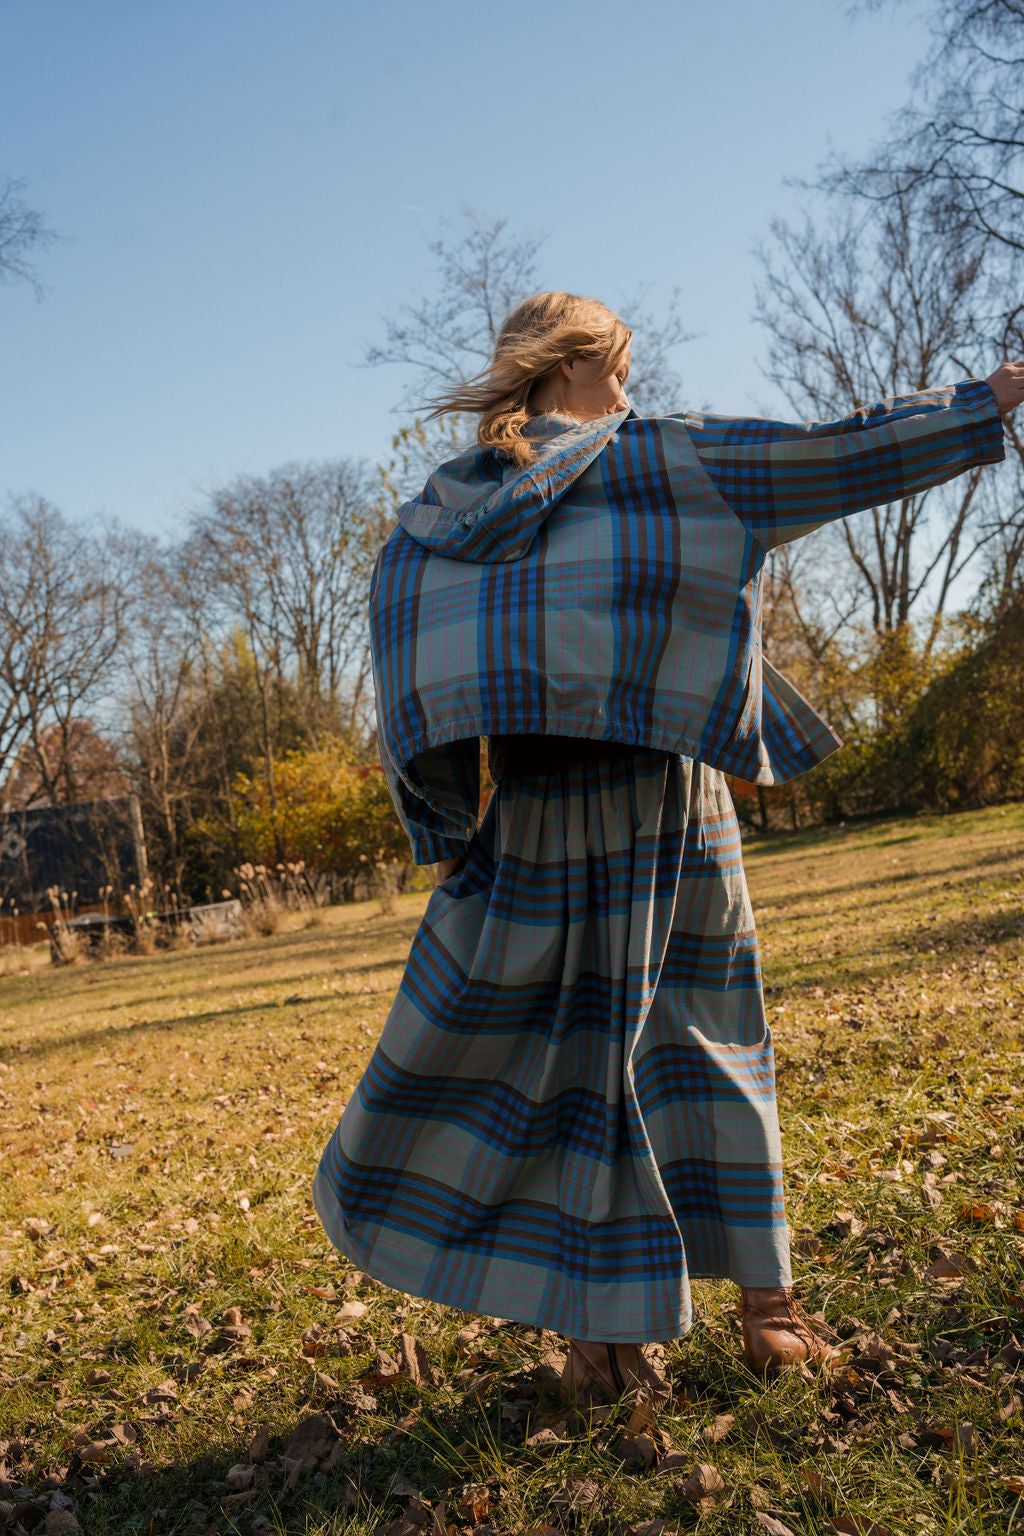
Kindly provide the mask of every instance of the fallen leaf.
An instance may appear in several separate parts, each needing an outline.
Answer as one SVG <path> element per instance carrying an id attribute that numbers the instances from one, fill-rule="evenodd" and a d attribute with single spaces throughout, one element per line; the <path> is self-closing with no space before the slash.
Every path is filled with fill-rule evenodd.
<path id="1" fill-rule="evenodd" d="M 1011 1335 L 1011 1340 L 996 1354 L 995 1359 L 1009 1366 L 1014 1367 L 1024 1364 L 1024 1348 L 1016 1338 Z"/>
<path id="2" fill-rule="evenodd" d="M 217 1334 L 217 1342 L 225 1347 L 235 1343 L 242 1343 L 250 1337 L 252 1331 L 250 1325 L 243 1324 L 238 1326 L 230 1325 L 221 1327 Z"/>
<path id="3" fill-rule="evenodd" d="M 894 1351 L 881 1335 L 873 1331 L 869 1331 L 857 1336 L 854 1341 L 861 1356 L 869 1360 L 877 1360 L 882 1366 L 887 1367 L 891 1366 L 895 1359 Z"/>
<path id="4" fill-rule="evenodd" d="M 401 1368 L 413 1382 L 425 1381 L 429 1384 L 434 1384 L 437 1378 L 421 1339 L 404 1332 L 399 1335 L 398 1345 Z"/>
<path id="5" fill-rule="evenodd" d="M 106 1439 L 102 1440 L 92 1440 L 77 1448 L 77 1455 L 80 1461 L 86 1464 L 101 1464 L 109 1460 L 116 1447 L 113 1441 Z"/>
<path id="6" fill-rule="evenodd" d="M 314 1414 L 301 1421 L 293 1431 L 284 1448 L 283 1455 L 290 1460 L 300 1462 L 303 1466 L 311 1468 L 329 1454 L 339 1439 L 339 1433 L 332 1419 L 327 1414 Z"/>
<path id="7" fill-rule="evenodd" d="M 736 1414 L 727 1413 L 716 1416 L 712 1423 L 704 1426 L 700 1433 L 702 1438 L 709 1443 L 719 1443 L 725 1440 L 734 1428 L 736 1423 Z"/>
<path id="8" fill-rule="evenodd" d="M 188 1384 L 197 1379 L 205 1372 L 209 1365 L 208 1361 L 204 1356 L 196 1360 L 185 1363 L 174 1369 L 175 1380 L 184 1384 Z"/>
<path id="9" fill-rule="evenodd" d="M 865 1516 L 841 1516 L 829 1521 L 827 1529 L 839 1536 L 893 1536 L 892 1531 Z"/>
<path id="10" fill-rule="evenodd" d="M 927 1278 L 938 1279 L 946 1279 L 959 1278 L 967 1273 L 969 1261 L 962 1253 L 950 1253 L 940 1250 L 937 1251 L 929 1268 L 925 1273 Z"/>
<path id="11" fill-rule="evenodd" d="M 175 1401 L 178 1395 L 177 1386 L 173 1379 L 168 1378 L 143 1394 L 143 1400 L 149 1404 L 169 1403 Z"/>
<path id="12" fill-rule="evenodd" d="M 962 1450 L 969 1455 L 975 1454 L 976 1446 L 976 1437 L 972 1423 L 964 1423 L 951 1426 L 923 1426 L 920 1432 L 920 1439 L 924 1444 L 932 1447 Z"/>
<path id="13" fill-rule="evenodd" d="M 647 1401 L 640 1401 L 633 1409 L 629 1419 L 623 1430 L 623 1436 L 632 1437 L 647 1431 L 657 1422 L 657 1414 L 652 1404 Z"/>
<path id="14" fill-rule="evenodd" d="M 834 1502 L 831 1490 L 823 1477 L 812 1467 L 806 1466 L 801 1470 L 806 1485 L 813 1498 L 827 1510 L 832 1510 Z"/>
<path id="15" fill-rule="evenodd" d="M 474 1526 L 480 1523 L 490 1511 L 490 1492 L 485 1484 L 477 1484 L 464 1486 L 457 1495 L 457 1506 L 459 1511 L 468 1521 L 470 1525 Z"/>
<path id="16" fill-rule="evenodd" d="M 366 1304 L 354 1298 L 345 1302 L 335 1315 L 334 1322 L 343 1322 L 355 1320 L 363 1316 L 367 1310 Z"/>
<path id="17" fill-rule="evenodd" d="M 562 1438 L 553 1430 L 549 1428 L 542 1428 L 527 1438 L 525 1442 L 526 1447 L 537 1451 L 544 1452 L 552 1451 L 563 1443 Z"/>
<path id="18" fill-rule="evenodd" d="M 659 1458 L 659 1451 L 652 1436 L 645 1432 L 634 1435 L 623 1434 L 620 1438 L 620 1450 L 627 1459 L 633 1461 L 646 1468 L 655 1467 Z"/>
<path id="19" fill-rule="evenodd" d="M 270 1430 L 268 1424 L 262 1424 L 255 1432 L 249 1444 L 247 1452 L 247 1457 L 250 1462 L 257 1463 L 264 1461 L 269 1454 Z"/>
<path id="20" fill-rule="evenodd" d="M 818 1230 L 818 1237 L 824 1239 L 839 1239 L 848 1237 L 859 1238 L 867 1228 L 864 1220 L 858 1217 L 851 1211 L 837 1211 L 830 1222 Z"/>
<path id="21" fill-rule="evenodd" d="M 968 1422 L 957 1425 L 953 1440 L 953 1449 L 962 1452 L 968 1456 L 974 1456 L 977 1451 L 977 1439 L 973 1424 Z"/>
<path id="22" fill-rule="evenodd" d="M 327 1352 L 327 1344 L 324 1339 L 324 1328 L 318 1324 L 313 1324 L 302 1334 L 302 1353 L 308 1357 L 319 1357 Z"/>
<path id="23" fill-rule="evenodd" d="M 32 1501 L 22 1501 L 12 1506 L 8 1505 L 9 1515 L 5 1517 L 9 1523 L 30 1532 L 42 1520 L 44 1513 L 42 1506 Z"/>
<path id="24" fill-rule="evenodd" d="M 308 1401 L 337 1397 L 341 1390 L 340 1383 L 334 1378 L 328 1374 L 320 1371 L 313 1371 L 306 1384 L 305 1395 Z M 370 1402 L 376 1407 L 376 1400 L 372 1398 L 366 1398 Z"/>
<path id="25" fill-rule="evenodd" d="M 795 1536 L 793 1530 L 781 1520 L 767 1512 L 754 1510 L 754 1518 L 756 1523 L 772 1536 Z"/>
<path id="26" fill-rule="evenodd" d="M 1000 1223 L 1006 1208 L 1001 1201 L 993 1201 L 988 1203 L 964 1204 L 958 1209 L 958 1217 L 962 1220 L 978 1223 Z"/>
<path id="27" fill-rule="evenodd" d="M 81 1527 L 74 1513 L 67 1509 L 59 1508 L 50 1510 L 46 1516 L 42 1528 L 42 1536 L 81 1536 Z"/>
<path id="28" fill-rule="evenodd" d="M 713 1465 L 705 1463 L 697 1463 L 690 1475 L 679 1487 L 679 1495 L 687 1501 L 705 1507 L 724 1502 L 732 1491 Z"/>
<path id="29" fill-rule="evenodd" d="M 224 1479 L 229 1488 L 236 1492 L 246 1489 L 253 1481 L 256 1469 L 252 1464 L 238 1463 L 229 1468 Z"/>
<path id="30" fill-rule="evenodd" d="M 592 1479 L 577 1479 L 567 1478 L 560 1489 L 550 1497 L 549 1502 L 572 1510 L 590 1507 L 599 1500 L 601 1491 L 599 1483 Z"/>

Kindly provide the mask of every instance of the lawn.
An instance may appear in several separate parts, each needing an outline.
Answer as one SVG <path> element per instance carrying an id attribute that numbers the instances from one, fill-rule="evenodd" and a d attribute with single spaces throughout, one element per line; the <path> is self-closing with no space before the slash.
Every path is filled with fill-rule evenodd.
<path id="1" fill-rule="evenodd" d="M 0 1519 L 43 1533 L 364 1533 L 563 1532 L 649 1536 L 668 1530 L 740 1533 L 1024 1533 L 1024 1193 L 1024 903 L 1024 805 L 953 817 L 842 827 L 750 845 L 746 861 L 765 953 L 799 1290 L 847 1341 L 847 1361 L 830 1380 L 792 1372 L 764 1387 L 741 1364 L 731 1286 L 698 1284 L 699 1321 L 666 1355 L 677 1398 L 654 1425 L 624 1407 L 585 1418 L 566 1414 L 551 1387 L 561 1363 L 555 1336 L 406 1298 L 354 1271 L 329 1247 L 310 1203 L 313 1168 L 383 1022 L 425 896 L 403 896 L 390 916 L 371 903 L 335 909 L 266 939 L 0 977 L 0 1080 L 4 1280 L 0 1324 Z"/>

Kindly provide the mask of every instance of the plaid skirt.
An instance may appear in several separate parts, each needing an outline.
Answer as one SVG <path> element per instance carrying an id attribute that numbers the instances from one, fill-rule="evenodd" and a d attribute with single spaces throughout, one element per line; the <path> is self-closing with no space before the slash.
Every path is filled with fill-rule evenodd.
<path id="1" fill-rule="evenodd" d="M 691 1322 L 690 1278 L 723 1276 L 750 1287 L 790 1284 L 772 1039 L 764 1014 L 757 943 L 731 796 L 720 772 L 682 758 L 642 750 L 623 761 L 595 761 L 504 780 L 494 793 L 462 871 L 434 890 L 413 942 L 402 983 L 372 1057 L 323 1156 L 313 1185 L 316 1207 L 332 1242 L 367 1274 L 399 1290 L 473 1312 L 535 1325 L 578 1338 L 616 1342 L 668 1340 L 686 1332 Z"/>

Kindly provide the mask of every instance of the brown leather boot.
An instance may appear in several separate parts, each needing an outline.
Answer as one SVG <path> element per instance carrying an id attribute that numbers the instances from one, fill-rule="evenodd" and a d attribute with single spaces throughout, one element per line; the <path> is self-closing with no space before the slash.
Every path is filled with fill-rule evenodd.
<path id="1" fill-rule="evenodd" d="M 736 1306 L 742 1322 L 744 1352 L 751 1369 L 760 1373 L 802 1363 L 827 1368 L 839 1358 L 841 1352 L 821 1331 L 824 1327 L 833 1341 L 838 1339 L 832 1330 L 809 1318 L 790 1288 L 742 1288 L 742 1299 Z"/>
<path id="2" fill-rule="evenodd" d="M 642 1395 L 656 1407 L 664 1407 L 671 1400 L 671 1384 L 646 1355 L 642 1346 L 635 1343 L 614 1344 L 570 1339 L 568 1357 L 559 1382 L 561 1393 L 567 1402 L 615 1403 L 629 1390 L 639 1388 Z"/>

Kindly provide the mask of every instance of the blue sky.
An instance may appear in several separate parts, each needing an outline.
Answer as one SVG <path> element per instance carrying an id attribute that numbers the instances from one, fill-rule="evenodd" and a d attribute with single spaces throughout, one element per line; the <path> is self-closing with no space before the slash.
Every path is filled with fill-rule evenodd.
<path id="1" fill-rule="evenodd" d="M 41 257 L 42 304 L 25 287 L 0 287 L 0 492 L 42 494 L 71 515 L 111 517 L 172 538 L 205 488 L 292 460 L 344 455 L 381 460 L 397 421 L 390 411 L 405 382 L 396 370 L 359 367 L 366 345 L 380 335 L 380 317 L 433 281 L 426 241 L 465 204 L 548 236 L 541 255 L 541 284 L 595 293 L 612 304 L 647 283 L 653 308 L 678 284 L 687 325 L 702 334 L 677 356 L 687 402 L 733 412 L 779 408 L 757 370 L 761 339 L 752 321 L 755 245 L 775 215 L 795 214 L 799 197 L 785 179 L 811 175 L 832 147 L 854 153 L 873 142 L 904 99 L 928 38 L 912 6 L 850 20 L 842 0 L 716 0 L 709 7 L 684 0 L 556 0 L 507 8 L 479 0 L 375 0 L 88 0 L 0 0 L 0 172 L 27 179 L 30 199 L 67 238 Z"/>

